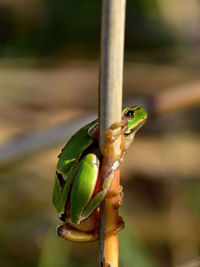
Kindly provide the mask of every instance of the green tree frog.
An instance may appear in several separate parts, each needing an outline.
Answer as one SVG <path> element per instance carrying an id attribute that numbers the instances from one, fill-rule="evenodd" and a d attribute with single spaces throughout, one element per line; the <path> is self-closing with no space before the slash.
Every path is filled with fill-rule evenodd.
<path id="1" fill-rule="evenodd" d="M 98 143 L 99 135 L 99 130 L 98 121 L 96 120 L 83 127 L 71 137 L 62 150 L 57 165 L 52 201 L 57 211 L 59 218 L 65 223 L 57 227 L 57 232 L 60 237 L 76 242 L 86 242 L 98 240 L 99 212 L 99 207 L 102 201 L 108 193 L 115 172 L 118 168 L 123 159 L 125 153 L 132 142 L 136 132 L 145 122 L 147 118 L 147 114 L 144 108 L 137 106 L 131 107 L 122 107 L 122 118 L 121 122 L 113 124 L 106 132 L 106 142 L 104 151 L 104 155 L 101 154 Z M 114 140 L 121 136 L 121 155 L 117 157 L 113 153 L 113 146 Z M 101 170 L 102 170 L 101 182 L 98 178 Z"/>

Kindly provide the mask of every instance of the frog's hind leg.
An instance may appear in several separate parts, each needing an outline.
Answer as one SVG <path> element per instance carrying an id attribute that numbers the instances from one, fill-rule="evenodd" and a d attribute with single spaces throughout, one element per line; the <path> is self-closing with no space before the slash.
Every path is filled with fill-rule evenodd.
<path id="1" fill-rule="evenodd" d="M 122 133 L 126 132 L 127 126 L 127 119 L 126 121 L 125 119 L 118 123 L 114 123 L 111 127 L 111 129 L 106 130 L 106 142 L 104 148 L 104 154 L 102 164 L 101 164 L 99 177 L 101 177 L 101 185 L 100 189 L 93 197 L 86 208 L 85 209 L 83 213 L 82 218 L 83 219 L 87 218 L 101 203 L 102 201 L 105 197 L 109 190 L 115 173 L 119 167 L 125 153 L 124 137 Z M 121 135 L 121 152 L 119 156 L 116 156 L 114 150 L 114 142 L 116 138 L 120 137 Z M 116 205 L 116 209 L 118 204 L 119 207 L 121 205 L 120 201 Z M 113 131 L 118 129 L 119 127 L 119 131 Z"/>
<path id="2" fill-rule="evenodd" d="M 57 227 L 57 232 L 58 236 L 63 238 L 69 241 L 76 242 L 90 242 L 98 240 L 99 237 L 98 233 L 86 232 L 81 231 L 70 226 L 70 225 L 66 223 Z"/>
<path id="3" fill-rule="evenodd" d="M 90 215 L 87 219 L 83 221 L 79 224 L 66 223 L 57 227 L 57 232 L 58 236 L 70 241 L 77 242 L 90 242 L 98 240 L 99 236 L 98 234 L 99 218 L 99 209 L 98 209 Z"/>

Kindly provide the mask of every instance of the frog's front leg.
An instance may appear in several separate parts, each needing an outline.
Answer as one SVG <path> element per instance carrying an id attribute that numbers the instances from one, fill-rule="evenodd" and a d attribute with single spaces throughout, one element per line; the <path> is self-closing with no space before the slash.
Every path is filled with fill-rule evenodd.
<path id="1" fill-rule="evenodd" d="M 127 128 L 127 119 L 123 118 L 121 122 L 115 123 L 111 125 L 110 129 L 106 129 L 106 139 L 107 141 L 104 148 L 104 160 L 102 166 L 105 170 L 109 168 L 110 165 L 112 165 L 113 173 L 119 168 L 120 164 L 123 160 L 126 151 L 125 147 L 125 143 L 124 134 L 126 132 Z M 106 197 L 108 198 L 111 197 L 115 197 L 119 195 L 120 197 L 119 201 L 116 203 L 115 208 L 117 208 L 122 205 L 123 197 L 123 187 L 120 185 L 118 189 L 115 190 L 108 193 Z M 121 140 L 120 149 L 121 150 L 120 155 L 116 156 L 115 154 L 114 145 L 114 141 L 121 136 Z M 103 177 L 103 181 L 107 179 Z M 120 129 L 117 132 L 116 129 Z"/>
<path id="2" fill-rule="evenodd" d="M 104 160 L 106 163 L 106 165 L 108 165 L 110 161 L 118 162 L 120 164 L 123 160 L 126 150 L 125 145 L 125 141 L 124 134 L 126 131 L 128 127 L 127 120 L 126 118 L 121 118 L 123 119 L 119 122 L 113 123 L 109 129 L 107 129 L 105 133 L 106 137 L 106 142 L 104 148 Z M 120 148 L 121 152 L 119 156 L 115 155 L 114 145 L 114 141 L 119 138 L 120 136 L 121 138 Z M 118 132 L 117 130 L 118 128 Z"/>
<path id="3" fill-rule="evenodd" d="M 124 117 L 120 122 L 116 122 L 112 124 L 110 128 L 106 130 L 106 137 L 107 141 L 111 142 L 116 140 L 119 136 L 124 134 L 128 128 L 128 121 L 126 117 Z M 119 129 L 118 131 L 114 131 L 114 130 L 118 129 Z"/>

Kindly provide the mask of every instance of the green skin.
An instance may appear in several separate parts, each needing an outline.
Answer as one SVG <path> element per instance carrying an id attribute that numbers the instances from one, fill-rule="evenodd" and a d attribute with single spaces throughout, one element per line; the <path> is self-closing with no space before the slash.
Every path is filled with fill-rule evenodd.
<path id="1" fill-rule="evenodd" d="M 110 187 L 115 172 L 122 160 L 124 153 L 116 160 L 114 162 L 113 156 L 105 166 L 106 170 L 103 179 L 103 183 L 100 190 L 94 195 L 93 195 L 97 181 L 100 167 L 102 166 L 102 158 L 98 146 L 98 121 L 96 120 L 81 128 L 77 133 L 75 133 L 67 143 L 59 156 L 57 167 L 52 201 L 57 211 L 58 215 L 65 223 L 70 224 L 74 227 L 81 224 L 85 220 L 98 208 L 105 197 Z M 124 130 L 121 130 L 121 126 L 115 126 L 115 128 L 120 129 L 118 136 L 122 134 L 124 135 L 125 145 L 124 152 L 126 151 L 133 140 L 134 136 L 137 131 L 145 122 L 147 118 L 147 113 L 143 108 L 136 106 L 132 107 L 124 107 L 122 110 L 122 121 L 124 121 Z"/>

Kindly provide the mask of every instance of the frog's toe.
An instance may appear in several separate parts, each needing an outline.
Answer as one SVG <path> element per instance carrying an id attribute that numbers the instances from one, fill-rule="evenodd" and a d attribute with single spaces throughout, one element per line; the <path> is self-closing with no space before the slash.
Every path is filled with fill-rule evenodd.
<path id="1" fill-rule="evenodd" d="M 118 234 L 118 232 L 122 230 L 125 226 L 125 223 L 122 217 L 120 215 L 118 218 L 117 226 L 114 230 L 114 232 L 113 230 L 114 234 Z"/>

